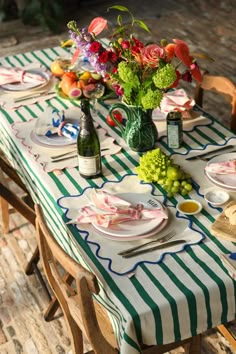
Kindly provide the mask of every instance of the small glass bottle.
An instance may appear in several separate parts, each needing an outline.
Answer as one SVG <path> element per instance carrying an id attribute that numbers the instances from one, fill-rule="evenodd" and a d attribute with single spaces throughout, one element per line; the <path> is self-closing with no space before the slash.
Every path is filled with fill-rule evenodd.
<path id="1" fill-rule="evenodd" d="M 101 159 L 100 142 L 96 130 L 94 126 L 93 121 L 90 110 L 89 100 L 83 99 L 81 102 L 81 109 L 83 114 L 80 120 L 80 130 L 77 141 L 77 146 L 79 166 L 79 171 L 80 175 L 84 178 L 95 178 L 101 176 L 102 172 Z"/>
<path id="2" fill-rule="evenodd" d="M 167 118 L 167 141 L 168 147 L 173 148 L 180 148 L 183 140 L 182 120 L 182 116 L 181 112 L 177 111 L 173 111 L 168 113 Z"/>

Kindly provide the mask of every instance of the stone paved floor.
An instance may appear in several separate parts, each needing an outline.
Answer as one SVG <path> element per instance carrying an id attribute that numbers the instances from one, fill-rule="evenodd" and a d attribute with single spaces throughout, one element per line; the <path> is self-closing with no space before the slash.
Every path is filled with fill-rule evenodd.
<path id="1" fill-rule="evenodd" d="M 10 234 L 2 235 L 0 230 L 0 354 L 63 354 L 71 351 L 63 316 L 49 323 L 45 322 L 42 316 L 47 304 L 47 299 L 43 290 L 34 275 L 27 277 L 24 273 L 24 264 L 31 254 L 36 244 L 34 229 L 18 214 L 13 213 L 11 217 Z M 78 20 L 83 25 L 87 24 L 95 15 L 108 16 L 110 25 L 115 25 L 115 12 L 106 13 L 107 6 L 119 4 L 129 7 L 137 18 L 143 19 L 152 29 L 153 37 L 146 36 L 146 40 L 158 40 L 164 37 L 168 39 L 181 38 L 189 43 L 191 50 L 201 51 L 208 54 L 214 58 L 215 62 L 211 64 L 201 61 L 201 67 L 208 69 L 211 73 L 230 77 L 236 84 L 236 31 L 235 27 L 236 11 L 236 0 L 177 0 L 128 0 L 124 1 L 92 0 L 81 0 L 76 10 L 68 19 Z M 41 48 L 58 45 L 61 39 L 66 39 L 66 33 L 55 36 L 36 28 L 26 28 L 18 21 L 12 23 L 0 24 L 0 56 L 6 56 Z M 203 337 L 202 354 L 234 354 L 227 343 L 216 331 L 210 331 Z M 218 96 L 210 96 L 206 103 L 206 109 L 226 124 L 228 124 L 229 108 Z M 177 354 L 183 351 L 172 351 L 172 354 Z M 16 44 L 13 42 L 12 38 L 16 38 Z M 190 93 L 192 88 L 189 84 Z"/>

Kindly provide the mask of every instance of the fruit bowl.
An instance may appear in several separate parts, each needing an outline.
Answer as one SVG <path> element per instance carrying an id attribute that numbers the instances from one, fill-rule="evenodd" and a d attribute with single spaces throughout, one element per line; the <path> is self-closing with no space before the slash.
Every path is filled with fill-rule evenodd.
<path id="1" fill-rule="evenodd" d="M 78 100 L 86 98 L 87 99 L 100 99 L 115 98 L 116 96 L 115 91 L 111 88 L 107 82 L 105 82 L 101 75 L 94 72 L 84 71 L 80 72 L 72 71 L 66 71 L 61 77 L 58 82 L 56 86 L 56 91 L 59 97 L 65 99 L 74 100 Z"/>
<path id="2" fill-rule="evenodd" d="M 58 83 L 55 85 L 55 89 L 57 94 L 60 98 L 72 101 L 80 101 L 81 99 L 86 98 L 86 97 L 82 95 L 79 97 L 71 97 L 65 94 L 59 86 L 59 83 Z M 106 88 L 105 89 L 104 95 L 96 99 L 101 100 L 106 100 L 108 99 L 117 98 L 117 97 L 114 91 L 110 90 Z"/>

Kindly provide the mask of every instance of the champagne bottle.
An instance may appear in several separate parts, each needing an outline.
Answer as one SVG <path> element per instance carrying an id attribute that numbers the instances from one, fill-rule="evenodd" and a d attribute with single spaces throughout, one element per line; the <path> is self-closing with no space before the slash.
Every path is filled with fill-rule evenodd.
<path id="1" fill-rule="evenodd" d="M 98 136 L 96 130 L 94 126 L 92 117 L 90 111 L 89 100 L 83 99 L 81 102 L 81 109 L 83 114 L 80 120 L 80 130 L 77 141 L 77 149 L 78 153 L 79 169 L 80 175 L 84 178 L 94 178 L 99 177 L 102 173 L 101 159 L 100 144 Z"/>

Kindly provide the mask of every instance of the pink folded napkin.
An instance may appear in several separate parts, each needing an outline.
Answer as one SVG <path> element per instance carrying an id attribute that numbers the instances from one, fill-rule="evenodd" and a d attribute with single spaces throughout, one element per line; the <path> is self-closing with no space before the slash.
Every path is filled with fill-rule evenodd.
<path id="1" fill-rule="evenodd" d="M 46 83 L 46 78 L 45 78 L 39 74 L 26 71 L 20 68 L 9 68 L 1 66 L 0 67 L 0 86 L 3 85 L 7 84 L 20 82 L 21 83 L 37 83 L 41 84 Z"/>
<path id="2" fill-rule="evenodd" d="M 183 89 L 179 89 L 172 92 L 165 93 L 161 102 L 160 108 L 162 112 L 166 112 L 167 113 L 171 111 L 182 111 L 182 112 L 190 110 L 195 104 L 195 103 L 194 99 L 188 97 L 187 93 Z"/>
<path id="3" fill-rule="evenodd" d="M 210 173 L 221 174 L 236 174 L 236 160 L 232 160 L 223 162 L 215 163 L 211 163 L 205 167 L 205 170 Z"/>
<path id="4" fill-rule="evenodd" d="M 108 192 L 93 189 L 90 195 L 91 200 L 93 205 L 84 207 L 79 210 L 79 214 L 76 219 L 76 223 L 95 223 L 99 225 L 107 228 L 111 225 L 133 220 L 156 219 L 167 219 L 168 217 L 164 210 L 160 208 L 150 209 L 145 209 L 142 203 L 140 203 L 135 206 L 124 200 L 114 195 L 110 195 Z"/>

